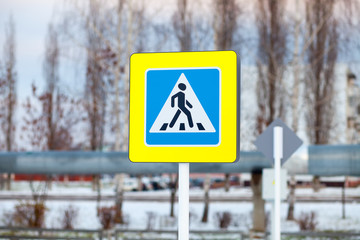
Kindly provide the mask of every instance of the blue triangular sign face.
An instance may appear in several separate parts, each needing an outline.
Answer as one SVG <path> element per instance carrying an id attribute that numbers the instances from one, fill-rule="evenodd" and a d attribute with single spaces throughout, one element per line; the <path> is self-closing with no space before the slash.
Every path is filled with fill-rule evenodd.
<path id="1" fill-rule="evenodd" d="M 208 146 L 219 146 L 221 138 L 221 101 L 221 71 L 216 67 L 209 67 L 205 68 L 197 68 L 147 69 L 145 77 L 145 144 L 148 146 L 160 147 L 167 146 L 199 146 L 203 147 Z"/>
<path id="2" fill-rule="evenodd" d="M 303 143 L 303 142 L 286 124 L 279 119 L 276 119 L 270 124 L 262 134 L 258 137 L 254 143 L 259 151 L 263 153 L 263 155 L 273 163 L 274 163 L 273 152 L 273 132 L 274 127 L 279 126 L 283 128 L 283 157 L 281 160 L 281 164 L 284 164 L 290 157 Z"/>

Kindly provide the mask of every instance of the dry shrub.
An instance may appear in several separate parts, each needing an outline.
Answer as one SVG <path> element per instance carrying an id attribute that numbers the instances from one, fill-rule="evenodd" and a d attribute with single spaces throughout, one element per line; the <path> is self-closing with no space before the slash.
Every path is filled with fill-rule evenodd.
<path id="1" fill-rule="evenodd" d="M 194 212 L 196 211 L 190 210 L 189 215 L 189 223 L 191 224 L 193 222 L 197 221 L 198 217 L 199 218 L 197 214 Z"/>
<path id="2" fill-rule="evenodd" d="M 175 217 L 171 217 L 168 215 L 162 215 L 161 217 L 160 215 L 159 227 L 160 229 L 167 228 L 175 228 L 173 227 L 177 226 L 177 218 Z M 190 218 L 191 220 L 191 215 Z"/>
<path id="3" fill-rule="evenodd" d="M 252 212 L 248 212 L 250 213 L 238 214 L 232 214 L 231 222 L 230 226 L 234 227 L 238 229 L 246 229 L 247 232 L 250 228 L 251 230 L 252 222 Z"/>
<path id="4" fill-rule="evenodd" d="M 265 228 L 270 231 L 271 229 L 271 214 L 270 212 L 266 212 L 265 217 Z"/>
<path id="5" fill-rule="evenodd" d="M 16 205 L 15 204 L 15 209 L 12 215 L 12 219 L 15 226 L 30 227 L 39 228 L 44 227 L 44 224 L 45 212 L 47 209 L 44 203 L 45 202 L 37 202 L 33 203 L 29 202 L 21 202 Z"/>
<path id="6" fill-rule="evenodd" d="M 150 230 L 154 230 L 156 222 L 157 214 L 155 212 L 149 211 L 151 212 L 146 212 L 147 218 L 147 228 L 145 229 Z"/>
<path id="7" fill-rule="evenodd" d="M 103 228 L 104 229 L 110 229 L 115 225 L 116 207 L 114 206 L 110 206 L 112 207 L 104 207 L 98 208 L 98 217 Z"/>
<path id="8" fill-rule="evenodd" d="M 63 211 L 63 215 L 61 221 L 63 230 L 64 229 L 74 229 L 74 223 L 75 223 L 78 216 L 79 209 L 74 207 L 71 205 L 70 205 Z"/>
<path id="9" fill-rule="evenodd" d="M 232 220 L 232 217 L 230 212 L 224 211 L 226 212 L 219 212 L 215 213 L 215 219 L 218 227 L 222 229 L 227 229 L 229 226 Z"/>
<path id="10" fill-rule="evenodd" d="M 302 212 L 300 215 L 299 219 L 297 221 L 298 225 L 299 223 L 300 230 L 305 231 L 313 231 L 315 230 L 318 223 L 316 219 L 317 217 L 316 213 L 313 211 L 309 212 L 311 213 L 306 213 Z"/>
<path id="11" fill-rule="evenodd" d="M 8 226 L 25 227 L 37 228 L 41 228 L 45 227 L 45 214 L 48 209 L 46 207 L 45 202 L 47 198 L 47 190 L 50 182 L 39 182 L 36 187 L 31 179 L 29 182 L 32 193 L 32 200 L 26 201 L 20 201 L 15 205 L 13 210 L 5 213 L 2 219 L 3 223 Z"/>
<path id="12" fill-rule="evenodd" d="M 13 211 L 4 211 L 1 218 L 1 222 L 3 226 L 11 227 L 14 226 L 13 215 Z"/>

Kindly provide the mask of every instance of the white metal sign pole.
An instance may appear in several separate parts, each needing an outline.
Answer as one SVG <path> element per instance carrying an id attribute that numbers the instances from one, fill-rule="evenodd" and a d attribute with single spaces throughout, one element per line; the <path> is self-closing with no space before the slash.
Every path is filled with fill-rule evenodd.
<path id="1" fill-rule="evenodd" d="M 178 219 L 178 239 L 181 240 L 189 240 L 189 163 L 179 163 L 179 193 L 178 191 L 179 197 Z"/>
<path id="2" fill-rule="evenodd" d="M 281 160 L 283 157 L 283 128 L 281 127 L 275 127 L 273 137 L 274 135 L 273 144 L 274 161 L 275 175 L 275 188 L 274 209 L 274 226 L 273 231 L 274 231 L 272 235 L 273 236 L 273 240 L 280 240 L 281 238 L 280 216 L 280 208 L 281 194 L 280 190 L 281 178 Z"/>

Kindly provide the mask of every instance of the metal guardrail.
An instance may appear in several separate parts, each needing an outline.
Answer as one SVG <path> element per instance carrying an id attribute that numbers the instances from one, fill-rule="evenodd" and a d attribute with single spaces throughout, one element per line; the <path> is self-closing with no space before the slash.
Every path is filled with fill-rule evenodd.
<path id="1" fill-rule="evenodd" d="M 140 174 L 178 173 L 178 163 L 132 163 L 128 158 L 128 152 L 82 152 L 78 151 L 72 152 L 63 152 L 49 151 L 51 152 L 9 153 L 0 153 L 0 172 L 34 174 L 113 174 L 117 173 Z M 241 152 L 241 156 L 239 161 L 235 163 L 197 163 L 191 164 L 190 170 L 197 173 L 206 172 L 231 173 L 250 172 L 256 169 L 271 167 L 271 163 L 259 152 Z"/>
<path id="2" fill-rule="evenodd" d="M 118 173 L 139 174 L 149 174 L 176 173 L 178 170 L 178 163 L 132 163 L 128 158 L 128 152 L 84 152 L 80 151 L 62 152 L 51 151 L 49 152 L 4 152 L 0 153 L 0 172 L 13 173 L 36 174 L 114 174 Z M 300 148 L 283 166 L 291 174 L 309 174 L 321 176 L 360 176 L 360 145 L 316 145 L 312 146 Z M 259 152 L 255 152 L 241 151 L 239 161 L 232 163 L 194 163 L 190 164 L 190 171 L 198 173 L 236 173 L 258 171 L 262 169 L 271 167 L 271 163 Z"/>
<path id="3" fill-rule="evenodd" d="M 101 240 L 105 238 L 109 240 L 111 239 L 120 240 L 140 240 L 138 239 L 147 240 L 164 240 L 166 239 L 173 240 L 177 239 L 177 230 L 165 230 L 121 229 L 102 230 L 76 229 L 71 230 L 69 229 L 34 228 L 16 227 L 7 227 L 1 226 L 0 230 L 0 239 L 67 239 L 79 240 L 92 239 L 97 239 Z M 360 240 L 360 232 L 314 232 L 303 231 L 299 232 L 281 232 L 282 239 L 330 239 L 353 239 Z M 246 239 L 252 239 L 253 237 L 251 234 L 240 231 L 217 230 L 215 231 L 194 231 L 190 231 L 190 239 L 192 240 L 205 239 L 210 240 L 214 239 L 219 240 L 224 239 L 228 240 L 233 239 L 241 240 Z M 96 236 L 86 237 L 67 237 L 59 235 L 60 236 L 48 235 L 43 233 L 56 233 L 91 234 Z M 261 235 L 257 235 L 256 239 L 270 239 L 270 233 L 268 232 Z M 17 232 L 37 232 L 37 236 L 32 235 L 14 234 Z M 7 232 L 3 235 L 1 232 Z"/>
<path id="4" fill-rule="evenodd" d="M 360 144 L 356 145 L 322 145 L 310 146 L 308 147 L 309 157 L 309 174 L 321 176 L 337 175 L 354 176 L 360 176 Z"/>

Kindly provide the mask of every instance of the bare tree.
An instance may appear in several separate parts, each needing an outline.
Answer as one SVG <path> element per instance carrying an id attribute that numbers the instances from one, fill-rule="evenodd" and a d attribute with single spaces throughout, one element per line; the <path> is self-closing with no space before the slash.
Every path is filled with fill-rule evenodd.
<path id="1" fill-rule="evenodd" d="M 170 201 L 170 217 L 174 217 L 175 216 L 174 211 L 174 207 L 176 195 L 177 187 L 178 189 L 178 181 L 179 177 L 178 174 L 174 174 L 174 177 L 171 173 L 170 176 L 170 180 L 169 187 L 171 192 Z"/>
<path id="2" fill-rule="evenodd" d="M 175 33 L 176 40 L 178 41 L 180 51 L 190 51 L 192 48 L 192 17 L 192 13 L 190 10 L 189 1 L 187 0 L 177 0 L 177 7 L 174 13 L 173 18 L 173 26 Z"/>
<path id="3" fill-rule="evenodd" d="M 106 67 L 102 64 L 100 62 L 107 58 L 107 53 L 108 49 L 102 40 L 100 36 L 103 36 L 104 32 L 104 27 L 100 19 L 99 3 L 96 1 L 90 1 L 88 5 L 89 13 L 86 19 L 86 25 L 85 25 L 87 41 L 86 46 L 87 53 L 86 60 L 86 74 L 84 98 L 84 107 L 86 114 L 86 122 L 88 126 L 88 131 L 90 150 L 93 151 L 102 151 L 104 146 L 104 140 L 105 132 L 107 99 L 108 84 L 106 80 Z M 98 210 L 101 200 L 101 190 L 100 175 L 93 175 L 93 190 L 97 190 L 97 197 Z"/>
<path id="4" fill-rule="evenodd" d="M 238 26 L 237 21 L 238 17 L 240 13 L 240 8 L 236 0 L 213 0 L 213 13 L 214 17 L 213 21 L 214 37 L 214 44 L 216 50 L 228 50 L 232 49 L 234 40 L 234 35 Z"/>
<path id="5" fill-rule="evenodd" d="M 329 136 L 330 130 L 333 126 L 333 118 L 334 110 L 333 106 L 334 88 L 335 79 L 334 74 L 338 53 L 338 42 L 339 34 L 337 28 L 337 21 L 333 15 L 335 1 L 330 1 L 318 0 L 316 1 L 307 1 L 306 6 L 306 25 L 308 36 L 313 36 L 313 41 L 310 42 L 306 54 L 306 58 L 308 65 L 306 72 L 306 98 L 308 106 L 307 118 L 308 130 L 308 135 L 312 144 L 325 144 L 329 143 Z"/>
<path id="6" fill-rule="evenodd" d="M 49 24 L 48 30 L 45 43 L 45 50 L 43 64 L 43 70 L 45 86 L 43 91 L 39 94 L 37 87 L 33 83 L 32 90 L 32 98 L 28 98 L 24 105 L 26 114 L 24 118 L 25 125 L 22 128 L 22 133 L 21 137 L 29 142 L 33 150 L 54 150 L 61 151 L 74 149 L 72 131 L 76 125 L 81 119 L 79 108 L 80 103 L 73 98 L 62 91 L 59 86 L 60 78 L 59 74 L 60 58 L 60 50 L 58 37 L 58 33 L 52 24 Z M 52 176 L 47 176 L 45 185 L 51 187 Z"/>
<path id="7" fill-rule="evenodd" d="M 294 131 L 298 131 L 299 117 L 299 113 L 303 112 L 302 109 L 306 107 L 306 120 L 308 124 L 308 135 L 312 144 L 327 144 L 330 138 L 329 129 L 335 126 L 333 115 L 335 112 L 333 100 L 335 94 L 334 87 L 334 78 L 335 64 L 337 60 L 337 55 L 340 50 L 339 30 L 341 24 L 341 30 L 344 36 L 352 35 L 347 31 L 355 29 L 350 19 L 354 16 L 353 10 L 358 9 L 358 1 L 349 1 L 345 2 L 341 1 L 306 1 L 302 2 L 296 0 L 296 9 L 294 25 L 294 43 L 292 61 L 293 81 L 293 85 L 291 89 L 292 123 L 292 127 Z M 287 220 L 293 220 L 296 181 L 293 175 L 290 186 L 289 205 Z M 319 189 L 319 177 L 315 176 L 313 180 L 315 190 Z M 304 96 L 300 96 L 300 86 L 305 84 L 305 89 Z M 349 41 L 348 36 L 341 40 L 343 45 L 348 45 Z M 338 9 L 345 14 L 335 16 L 334 8 Z M 348 46 L 343 46 L 348 50 Z M 326 131 L 326 135 L 321 135 Z M 320 6 L 323 4 L 327 6 Z"/>
<path id="8" fill-rule="evenodd" d="M 338 53 L 338 43 L 339 35 L 337 27 L 338 23 L 334 16 L 334 11 L 335 1 L 328 1 L 319 0 L 315 1 L 306 1 L 306 28 L 308 36 L 312 36 L 313 40 L 308 44 L 309 46 L 306 51 L 306 59 L 307 63 L 305 84 L 307 89 L 306 93 L 307 113 L 308 136 L 312 144 L 325 144 L 329 143 L 330 131 L 334 125 L 333 117 L 334 113 L 334 106 L 333 102 L 334 96 L 334 88 L 335 78 L 334 74 Z M 317 191 L 320 186 L 319 177 L 315 175 L 314 180 L 314 190 Z"/>
<path id="9" fill-rule="evenodd" d="M 301 77 L 300 54 L 300 39 L 301 15 L 301 10 L 299 0 L 295 0 L 295 5 L 297 10 L 295 15 L 294 26 L 294 35 L 293 33 L 294 38 L 293 57 L 292 63 L 293 77 L 293 85 L 291 89 L 291 95 L 290 93 L 291 101 L 292 123 L 292 130 L 296 133 L 299 127 L 299 115 L 300 109 L 299 111 L 300 101 L 300 88 L 301 82 L 300 75 Z M 295 202 L 296 199 L 295 194 L 296 184 L 296 180 L 294 175 L 292 175 L 290 180 L 289 187 L 290 189 L 288 199 L 288 209 L 287 220 L 295 220 L 294 216 Z"/>
<path id="10" fill-rule="evenodd" d="M 290 190 L 289 189 L 288 203 L 289 203 L 287 216 L 287 220 L 295 220 L 294 214 L 295 204 L 295 199 L 296 201 L 295 195 L 296 183 L 296 179 L 294 175 L 292 175 L 289 182 L 289 186 Z"/>
<path id="11" fill-rule="evenodd" d="M 209 173 L 207 173 L 205 177 L 204 184 L 203 182 L 204 194 L 204 209 L 202 219 L 201 221 L 204 222 L 208 222 L 209 204 L 210 200 L 209 196 L 209 192 L 211 184 L 211 177 Z"/>
<path id="12" fill-rule="evenodd" d="M 261 134 L 272 121 L 279 117 L 284 119 L 286 111 L 285 107 L 284 94 L 285 90 L 283 84 L 283 76 L 285 69 L 285 64 L 287 37 L 287 32 L 284 14 L 284 9 L 286 4 L 286 0 L 258 0 L 256 6 L 256 22 L 258 33 L 258 48 L 257 67 L 258 71 L 257 94 L 258 109 L 257 122 L 257 133 Z M 265 215 L 264 202 L 261 198 L 261 188 L 259 188 L 261 181 L 261 174 L 256 174 L 252 176 L 252 187 L 254 194 L 253 229 L 256 231 L 265 231 Z"/>
<path id="13" fill-rule="evenodd" d="M 88 36 L 88 48 L 92 50 L 87 51 L 87 64 L 85 88 L 84 99 L 84 106 L 87 116 L 87 121 L 89 128 L 89 138 L 90 150 L 95 151 L 103 150 L 102 149 L 104 142 L 104 135 L 105 121 L 107 93 L 107 85 L 105 81 L 105 70 L 98 63 L 100 57 L 101 59 L 102 49 L 103 51 L 101 42 L 97 36 L 89 29 Z M 92 13 L 91 17 L 94 17 L 96 13 Z"/>
<path id="14" fill-rule="evenodd" d="M 120 88 L 121 72 L 119 71 L 115 71 L 114 76 L 114 83 L 115 91 L 114 104 L 115 126 L 115 138 L 116 136 L 114 149 L 116 150 L 120 150 L 121 148 L 121 130 L 120 125 L 121 127 L 120 110 Z M 117 12 L 117 24 L 116 28 L 117 36 L 116 34 L 117 39 L 116 43 L 117 47 L 116 62 L 116 67 L 121 70 L 122 64 L 121 53 L 123 49 L 122 43 L 121 42 L 123 33 L 122 28 L 123 22 L 123 18 L 124 0 L 120 0 L 118 1 Z"/>
<path id="15" fill-rule="evenodd" d="M 292 66 L 293 76 L 293 82 L 291 98 L 292 112 L 292 127 L 294 131 L 298 131 L 299 118 L 299 114 L 306 106 L 306 120 L 308 124 L 308 135 L 312 144 L 327 144 L 330 138 L 329 131 L 335 124 L 333 116 L 335 112 L 333 100 L 335 94 L 334 87 L 334 80 L 335 63 L 337 60 L 337 55 L 341 48 L 340 42 L 348 53 L 351 42 L 348 38 L 352 34 L 348 34 L 356 29 L 351 20 L 354 15 L 354 11 L 359 10 L 359 3 L 356 1 L 306 1 L 302 2 L 296 0 L 296 9 L 294 29 L 294 42 Z M 289 205 L 287 220 L 294 220 L 294 210 L 296 181 L 293 175 L 290 186 Z M 314 188 L 316 191 L 319 187 L 319 177 L 314 176 Z M 304 96 L 300 96 L 300 86 L 305 84 L 305 89 Z M 340 15 L 336 15 L 334 11 L 335 8 L 344 13 Z M 340 41 L 339 28 L 344 36 Z M 328 132 L 324 136 L 322 132 Z"/>
<path id="16" fill-rule="evenodd" d="M 258 105 L 257 130 L 259 134 L 274 120 L 278 117 L 284 118 L 285 114 L 284 100 L 283 77 L 286 53 L 287 35 L 287 29 L 285 28 L 284 11 L 286 0 L 269 0 L 265 1 L 259 0 L 257 6 L 257 26 L 259 38 L 258 47 L 258 51 L 257 66 L 259 74 L 257 92 Z"/>
<path id="17" fill-rule="evenodd" d="M 6 151 L 13 151 L 15 142 L 15 121 L 14 117 L 16 104 L 16 82 L 17 74 L 15 69 L 16 59 L 15 31 L 15 24 L 12 16 L 10 16 L 9 21 L 6 26 L 5 35 L 4 54 L 3 59 L 5 71 L 5 75 L 3 79 L 2 89 L 2 93 L 4 97 L 3 102 L 2 110 L 2 114 L 3 120 L 1 126 L 5 136 L 5 147 Z"/>
<path id="18" fill-rule="evenodd" d="M 64 25 L 67 26 L 65 33 L 70 39 L 80 47 L 86 50 L 87 57 L 86 96 L 86 107 L 88 115 L 90 129 L 91 149 L 98 150 L 104 145 L 105 139 L 110 131 L 115 133 L 112 149 L 116 151 L 127 151 L 128 147 L 129 95 L 129 57 L 135 50 L 144 48 L 146 38 L 140 39 L 145 28 L 145 6 L 144 1 L 137 1 L 119 0 L 115 2 L 104 2 L 95 0 L 91 0 L 83 5 L 76 1 L 72 2 L 72 12 L 69 17 L 64 20 Z M 122 215 L 123 175 L 115 176 L 116 184 L 116 222 L 122 223 Z M 85 38 L 80 40 L 78 32 L 72 32 L 72 26 L 78 26 L 80 31 L 84 32 Z"/>
<path id="19" fill-rule="evenodd" d="M 91 59 L 105 75 L 104 82 L 108 87 L 106 88 L 107 102 L 107 115 L 112 117 L 107 117 L 106 128 L 115 133 L 113 140 L 113 149 L 119 151 L 126 151 L 128 147 L 129 89 L 129 63 L 128 59 L 133 52 L 139 49 L 144 49 L 146 37 L 143 34 L 146 28 L 145 6 L 144 1 L 136 1 L 120 0 L 113 2 L 104 2 L 96 0 L 92 0 L 82 4 L 77 1 L 71 1 L 70 8 L 64 19 L 64 34 L 71 43 L 86 51 L 86 55 L 91 57 Z M 96 39 L 98 47 L 94 49 L 89 44 L 89 33 L 91 33 L 91 38 Z"/>
<path id="20" fill-rule="evenodd" d="M 216 50 L 229 50 L 233 48 L 233 45 L 235 34 L 236 29 L 238 25 L 237 20 L 240 13 L 240 8 L 236 0 L 214 0 L 212 3 L 213 25 L 214 41 L 214 45 Z M 204 209 L 202 218 L 202 222 L 207 222 L 208 220 L 209 203 L 210 203 L 209 195 L 210 185 L 211 183 L 210 174 L 206 174 L 204 184 Z M 226 176 L 230 176 L 227 173 Z M 228 180 L 226 184 L 228 184 Z M 229 180 L 228 178 L 225 179 Z"/>
<path id="21" fill-rule="evenodd" d="M 10 152 L 15 150 L 15 129 L 16 131 L 15 122 L 16 100 L 16 90 L 17 74 L 15 69 L 16 61 L 16 54 L 15 31 L 15 24 L 12 16 L 10 16 L 5 29 L 5 42 L 3 48 L 3 63 L 4 67 L 3 76 L 0 80 L 0 90 L 1 94 L 0 111 L 0 126 L 2 131 L 5 138 L 4 145 L 0 144 L 0 148 L 4 148 L 5 150 Z M 7 173 L 7 188 L 9 191 L 11 187 L 10 183 L 11 179 L 11 175 Z"/>
<path id="22" fill-rule="evenodd" d="M 0 96 L 1 96 L 5 95 L 3 93 L 5 89 L 3 87 L 5 84 L 5 76 L 2 64 L 0 61 Z M 0 173 L 0 190 L 3 190 L 5 187 L 5 179 L 7 178 L 5 173 Z M 2 121 L 4 116 L 2 110 L 5 105 L 1 105 L 4 103 L 3 99 L 1 99 L 1 103 L 0 108 L 1 109 L 0 116 L 1 121 Z M 0 137 L 0 149 L 4 149 L 3 142 L 5 142 L 5 139 L 3 139 L 3 134 L 1 134 Z"/>
<path id="23" fill-rule="evenodd" d="M 38 150 L 69 150 L 74 148 L 73 141 L 72 130 L 80 120 L 80 115 L 78 110 L 79 102 L 73 98 L 62 92 L 59 86 L 59 62 L 60 52 L 58 38 L 58 34 L 54 27 L 50 23 L 45 44 L 45 57 L 43 63 L 43 69 L 45 84 L 45 88 L 39 95 L 37 87 L 33 84 L 33 99 L 28 98 L 24 106 L 26 113 L 24 119 L 25 123 L 22 129 L 23 130 L 22 137 L 29 142 L 33 149 Z"/>
<path id="24" fill-rule="evenodd" d="M 127 151 L 128 147 L 129 110 L 129 89 L 130 84 L 129 73 L 129 61 L 127 60 L 135 49 L 142 49 L 144 46 L 144 40 L 142 34 L 144 27 L 144 2 L 140 2 L 140 4 L 136 6 L 132 1 L 127 1 L 123 0 L 118 2 L 118 11 L 117 16 L 118 20 L 117 27 L 117 44 L 118 48 L 117 57 L 118 58 L 117 62 L 119 66 L 124 65 L 123 86 L 123 92 L 124 100 L 122 128 L 120 132 L 120 118 L 115 126 L 119 129 L 117 133 L 122 135 L 115 143 L 115 150 L 120 150 Z M 124 223 L 122 211 L 124 177 L 124 174 L 121 174 L 114 179 L 118 179 L 117 183 L 116 200 L 116 216 L 115 221 L 118 223 Z M 114 107 L 119 110 L 116 114 L 120 115 L 120 107 L 118 99 L 119 98 L 120 88 L 115 93 L 115 102 Z M 122 39 L 124 34 L 121 28 L 123 20 L 126 24 L 127 33 L 126 36 L 125 46 L 122 46 Z M 115 85 L 118 86 L 121 77 L 116 75 L 115 80 Z M 122 144 L 120 145 L 120 139 L 122 139 Z M 124 11 L 124 4 L 127 7 Z M 125 21 L 122 19 L 125 14 Z M 125 63 L 123 60 L 125 55 Z"/>
<path id="25" fill-rule="evenodd" d="M 46 88 L 45 93 L 42 97 L 44 101 L 43 102 L 44 111 L 43 112 L 45 118 L 46 126 L 47 144 L 46 148 L 49 150 L 54 150 L 57 142 L 56 138 L 57 134 L 58 114 L 61 115 L 61 112 L 57 111 L 60 103 L 58 98 L 60 97 L 58 90 L 59 76 L 59 50 L 58 39 L 57 34 L 52 25 L 49 25 L 48 31 L 48 35 L 46 41 L 45 60 L 44 58 L 43 68 L 44 76 L 46 84 Z"/>

